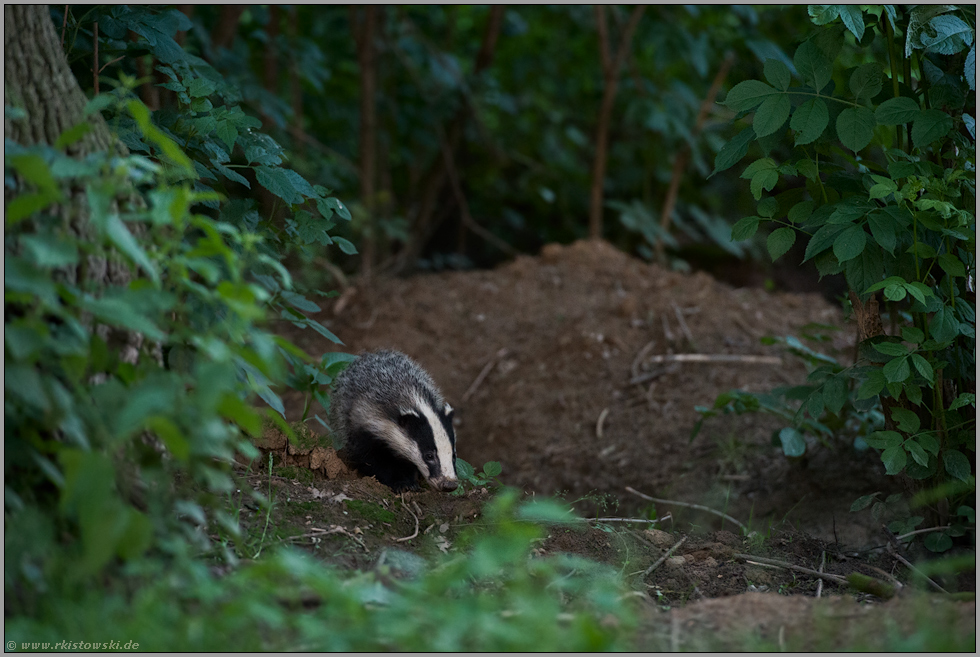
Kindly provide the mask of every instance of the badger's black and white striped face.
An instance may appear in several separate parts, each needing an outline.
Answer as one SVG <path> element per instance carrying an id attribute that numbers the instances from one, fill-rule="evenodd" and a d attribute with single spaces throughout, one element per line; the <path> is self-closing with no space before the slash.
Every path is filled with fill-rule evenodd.
<path id="1" fill-rule="evenodd" d="M 421 394 L 413 394 L 409 405 L 399 409 L 397 418 L 394 422 L 388 418 L 376 416 L 365 418 L 365 424 L 397 454 L 414 465 L 434 489 L 448 492 L 456 489 L 458 485 L 455 463 L 456 458 L 455 435 L 452 423 L 454 409 L 447 403 L 441 408 L 437 408 Z"/>

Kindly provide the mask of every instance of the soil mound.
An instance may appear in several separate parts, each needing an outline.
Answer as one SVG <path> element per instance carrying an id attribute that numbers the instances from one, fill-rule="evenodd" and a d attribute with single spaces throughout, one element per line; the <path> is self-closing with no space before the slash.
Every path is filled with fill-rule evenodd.
<path id="1" fill-rule="evenodd" d="M 758 414 L 712 419 L 692 441 L 697 405 L 710 405 L 718 394 L 733 389 L 760 391 L 805 381 L 804 365 L 775 346 L 761 345 L 760 337 L 796 334 L 806 324 L 841 325 L 841 311 L 816 294 L 772 293 L 762 289 L 734 288 L 703 273 L 681 274 L 632 258 L 604 242 L 582 241 L 566 246 L 548 244 L 537 257 L 522 256 L 494 270 L 440 273 L 376 281 L 370 285 L 346 290 L 336 302 L 317 317 L 347 343 L 341 350 L 352 353 L 384 347 L 402 350 L 428 369 L 456 410 L 459 456 L 479 467 L 488 460 L 503 463 L 502 482 L 542 494 L 562 493 L 569 500 L 586 497 L 597 506 L 623 503 L 619 513 L 647 504 L 623 491 L 628 485 L 650 495 L 711 505 L 739 518 L 802 521 L 810 534 L 860 547 L 875 539 L 847 509 L 860 494 L 894 489 L 874 455 L 856 453 L 850 445 L 815 446 L 804 458 L 791 463 L 770 440 L 779 422 Z M 289 326 L 284 332 L 311 355 L 339 349 L 318 335 Z M 723 355 L 758 358 L 721 362 L 664 362 L 654 357 L 673 354 Z M 853 349 L 853 333 L 847 330 L 829 343 L 810 346 L 838 356 Z M 718 518 L 675 510 L 674 517 L 718 528 Z M 286 398 L 289 420 L 298 420 L 303 400 L 297 395 Z"/>

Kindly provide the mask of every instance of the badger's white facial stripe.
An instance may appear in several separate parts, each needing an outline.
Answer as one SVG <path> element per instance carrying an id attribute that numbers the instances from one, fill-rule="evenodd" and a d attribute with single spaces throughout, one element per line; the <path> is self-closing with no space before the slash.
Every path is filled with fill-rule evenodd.
<path id="1" fill-rule="evenodd" d="M 451 480 L 456 480 L 455 463 L 453 455 L 453 446 L 440 418 L 436 416 L 435 412 L 422 396 L 416 395 L 414 399 L 417 408 L 423 415 L 430 425 L 433 435 L 437 453 L 437 461 L 440 466 L 442 477 Z M 420 470 L 424 473 L 428 472 L 428 468 L 426 467 Z M 451 409 L 447 403 L 446 408 Z"/>

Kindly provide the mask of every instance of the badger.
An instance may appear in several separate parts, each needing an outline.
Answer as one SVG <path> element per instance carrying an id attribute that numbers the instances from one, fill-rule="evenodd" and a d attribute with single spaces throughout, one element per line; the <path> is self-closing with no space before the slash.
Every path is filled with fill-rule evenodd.
<path id="1" fill-rule="evenodd" d="M 381 350 L 360 355 L 334 382 L 330 415 L 336 443 L 342 446 L 338 454 L 345 464 L 363 476 L 373 476 L 396 492 L 419 489 L 419 474 L 435 489 L 448 492 L 457 489 L 455 433 L 453 427 L 453 409 L 446 401 L 428 373 L 406 355 L 396 351 Z"/>

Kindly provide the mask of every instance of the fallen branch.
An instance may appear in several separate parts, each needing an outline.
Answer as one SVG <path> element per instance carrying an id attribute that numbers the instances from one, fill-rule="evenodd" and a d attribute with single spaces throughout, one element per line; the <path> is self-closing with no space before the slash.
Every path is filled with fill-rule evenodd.
<path id="1" fill-rule="evenodd" d="M 724 354 L 666 354 L 654 356 L 647 361 L 651 364 L 675 363 L 731 363 L 773 365 L 782 365 L 783 361 L 778 357 L 754 355 Z M 659 372 L 651 372 L 632 377 L 629 383 L 634 384 L 642 383 L 658 376 Z"/>
<path id="2" fill-rule="evenodd" d="M 646 523 L 650 524 L 655 523 L 660 523 L 671 518 L 671 514 L 669 513 L 661 518 L 655 519 L 625 518 L 608 517 L 606 518 L 587 518 L 582 520 L 592 522 L 610 522 L 633 523 Z"/>
<path id="3" fill-rule="evenodd" d="M 743 524 L 734 518 L 726 514 L 702 505 L 650 497 L 628 486 L 625 490 L 642 498 L 656 503 L 673 505 L 695 509 L 711 513 L 729 521 L 741 528 L 744 533 L 748 534 L 748 528 Z"/>
<path id="4" fill-rule="evenodd" d="M 655 570 L 664 562 L 686 541 L 688 537 L 684 536 L 672 547 L 646 570 L 640 578 L 644 579 Z"/>
<path id="5" fill-rule="evenodd" d="M 844 585 L 848 584 L 848 580 L 840 576 L 821 572 L 793 564 L 788 562 L 751 555 L 735 553 L 733 556 L 738 559 L 757 562 L 763 564 L 780 567 L 811 575 L 825 580 Z"/>
<path id="6" fill-rule="evenodd" d="M 935 527 L 921 529 L 912 531 L 902 535 L 897 536 L 894 538 L 900 542 L 911 537 L 915 535 L 927 533 L 937 531 L 941 531 L 945 530 L 949 528 L 948 524 L 947 526 Z"/>
<path id="7" fill-rule="evenodd" d="M 508 353 L 507 348 L 501 348 L 488 362 L 461 398 L 461 402 L 464 403 L 473 395 L 496 363 Z"/>

